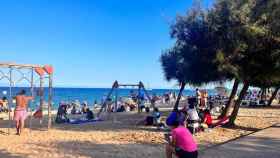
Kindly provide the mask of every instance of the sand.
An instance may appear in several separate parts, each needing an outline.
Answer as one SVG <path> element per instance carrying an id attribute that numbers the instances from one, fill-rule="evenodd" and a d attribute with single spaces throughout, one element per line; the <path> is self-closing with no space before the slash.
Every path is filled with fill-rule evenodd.
<path id="1" fill-rule="evenodd" d="M 0 158 L 38 158 L 59 158 L 63 157 L 68 158 L 76 157 L 87 158 L 114 158 L 137 158 L 141 157 L 150 158 L 159 158 L 164 157 L 164 146 L 163 131 L 159 131 L 152 127 L 136 126 L 135 123 L 145 117 L 145 114 L 137 114 L 130 112 L 132 113 L 113 114 L 108 117 L 109 120 L 92 124 L 76 125 L 59 125 L 55 124 L 51 130 L 47 131 L 46 128 L 46 120 L 41 127 L 38 120 L 32 120 L 32 130 L 26 129 L 24 134 L 20 136 L 15 136 L 15 130 L 11 128 L 11 135 L 6 135 L 7 130 L 5 127 L 9 124 L 4 120 L 0 120 L 0 148 Z M 240 113 L 237 122 L 237 127 L 233 129 L 223 128 L 217 128 L 207 132 L 196 134 L 195 138 L 199 145 L 199 149 L 202 150 L 223 142 L 260 130 L 280 121 L 280 107 L 272 107 L 270 108 L 244 108 L 240 109 Z M 30 127 L 28 123 L 26 127 Z"/>

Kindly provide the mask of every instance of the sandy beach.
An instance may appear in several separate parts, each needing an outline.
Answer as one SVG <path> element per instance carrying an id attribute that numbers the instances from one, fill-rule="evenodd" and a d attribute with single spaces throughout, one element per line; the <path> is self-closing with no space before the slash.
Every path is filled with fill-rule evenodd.
<path id="1" fill-rule="evenodd" d="M 159 131 L 153 127 L 139 126 L 135 126 L 136 122 L 144 118 L 146 114 L 138 114 L 133 112 L 127 113 L 111 114 L 106 121 L 80 125 L 74 125 L 64 124 L 62 125 L 54 124 L 52 129 L 48 131 L 46 129 L 45 120 L 43 123 L 42 128 L 38 120 L 32 119 L 32 130 L 28 129 L 30 120 L 27 120 L 26 130 L 24 134 L 20 136 L 15 135 L 15 130 L 11 128 L 11 135 L 6 135 L 8 125 L 8 121 L 2 120 L 0 122 L 0 141 L 0 152 L 1 158 L 38 158 L 36 157 L 45 158 L 59 158 L 63 157 L 68 158 L 76 157 L 87 158 L 112 158 L 110 157 L 119 158 L 137 158 L 141 157 L 150 158 L 155 158 L 164 157 L 164 146 L 163 131 Z M 203 150 L 212 146 L 237 138 L 270 126 L 275 123 L 279 122 L 280 118 L 280 107 L 273 106 L 268 108 L 241 108 L 237 122 L 237 127 L 232 129 L 218 127 L 208 132 L 197 133 L 195 137 L 199 145 L 200 150 Z M 165 116 L 168 112 L 164 112 Z"/>

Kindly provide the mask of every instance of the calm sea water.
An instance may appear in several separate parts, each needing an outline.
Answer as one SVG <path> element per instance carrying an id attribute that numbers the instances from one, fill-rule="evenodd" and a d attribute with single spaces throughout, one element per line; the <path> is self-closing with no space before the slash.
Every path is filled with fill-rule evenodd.
<path id="1" fill-rule="evenodd" d="M 53 101 L 55 109 L 58 105 L 60 101 L 66 101 L 70 102 L 72 101 L 79 100 L 80 102 L 87 101 L 91 106 L 96 100 L 99 104 L 104 95 L 107 95 L 111 89 L 109 88 L 53 88 Z M 154 94 L 158 95 L 162 95 L 167 92 L 174 92 L 178 93 L 179 91 L 180 90 L 168 89 L 155 89 L 151 90 L 147 90 L 150 95 Z M 131 90 L 137 91 L 137 89 L 119 89 L 118 91 L 118 95 L 122 97 L 129 96 Z M 12 88 L 12 96 L 15 96 L 21 89 L 25 89 L 28 95 L 30 95 L 30 88 L 23 88 L 16 87 Z M 3 91 L 7 91 L 6 97 L 7 96 L 9 96 L 9 88 L 7 87 L 0 87 L 0 95 L 1 99 L 4 96 Z M 190 96 L 195 95 L 195 91 L 188 89 L 184 91 L 184 95 L 186 95 Z M 36 97 L 35 101 L 33 104 L 35 105 L 29 105 L 34 108 L 39 102 L 39 97 Z M 215 94 L 215 90 L 208 90 L 209 95 L 211 95 Z M 45 93 L 45 101 L 47 101 L 47 97 L 46 95 L 48 91 L 47 87 L 44 89 Z M 35 94 L 39 90 L 35 88 L 34 90 Z"/>

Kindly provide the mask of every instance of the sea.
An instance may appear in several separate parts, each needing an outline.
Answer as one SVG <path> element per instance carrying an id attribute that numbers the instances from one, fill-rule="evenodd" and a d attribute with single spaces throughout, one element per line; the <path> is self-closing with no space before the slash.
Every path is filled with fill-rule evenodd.
<path id="1" fill-rule="evenodd" d="M 82 102 L 86 101 L 89 105 L 93 105 L 95 102 L 100 103 L 102 99 L 102 97 L 106 95 L 110 92 L 111 88 L 53 88 L 53 98 L 52 100 L 54 109 L 56 109 L 61 101 L 68 102 L 78 101 L 82 103 Z M 174 92 L 178 95 L 179 89 L 148 89 L 147 92 L 151 95 L 162 95 L 169 92 Z M 130 95 L 131 91 L 137 92 L 137 89 L 124 88 L 120 88 L 117 93 L 119 97 L 126 97 Z M 27 95 L 31 95 L 31 91 L 30 88 L 24 87 L 13 87 L 11 93 L 12 91 L 11 96 L 15 96 L 16 94 L 20 92 L 21 89 L 25 89 L 27 94 Z M 10 88 L 8 87 L 0 87 L 0 96 L 1 98 L 5 96 L 9 99 L 10 93 Z M 30 107 L 35 108 L 39 105 L 39 99 L 38 94 L 37 96 L 39 89 L 34 87 L 33 92 L 34 96 L 35 94 L 35 100 Z M 182 93 L 186 96 L 194 96 L 196 91 L 191 89 L 187 89 Z M 44 101 L 48 102 L 48 88 L 44 88 Z M 215 95 L 215 92 L 216 93 L 214 89 L 209 89 L 207 90 L 209 95 Z M 116 92 L 116 90 L 114 90 L 112 98 Z M 16 105 L 12 105 L 12 107 L 14 106 Z"/>

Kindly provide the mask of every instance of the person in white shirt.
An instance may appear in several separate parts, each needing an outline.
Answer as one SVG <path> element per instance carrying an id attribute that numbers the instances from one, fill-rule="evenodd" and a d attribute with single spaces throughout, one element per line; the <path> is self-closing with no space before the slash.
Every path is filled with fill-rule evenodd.
<path id="1" fill-rule="evenodd" d="M 190 103 L 189 108 L 187 112 L 188 122 L 193 123 L 194 122 L 198 122 L 199 120 L 199 116 L 197 111 L 194 105 L 195 104 L 191 104 Z"/>

